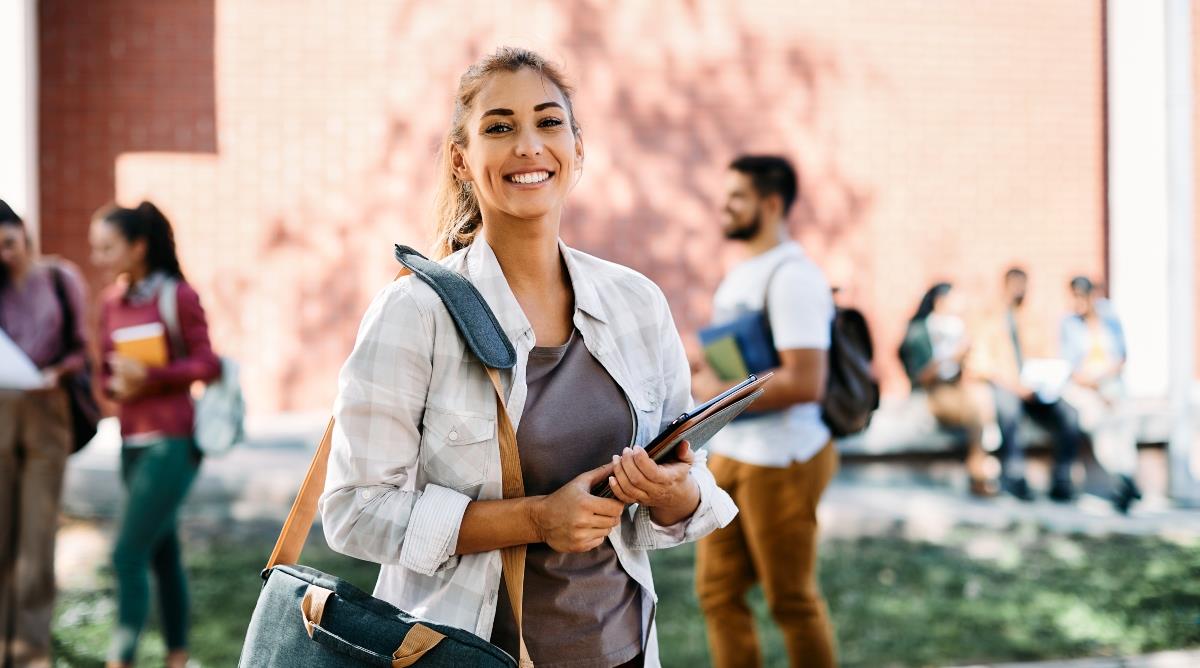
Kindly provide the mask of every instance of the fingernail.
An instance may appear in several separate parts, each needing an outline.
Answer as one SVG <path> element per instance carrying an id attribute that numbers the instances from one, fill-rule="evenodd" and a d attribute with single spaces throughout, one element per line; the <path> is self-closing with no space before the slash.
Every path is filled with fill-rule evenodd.
<path id="1" fill-rule="evenodd" d="M 622 452 L 623 454 L 627 454 L 632 452 L 632 451 L 629 447 L 625 447 Z"/>

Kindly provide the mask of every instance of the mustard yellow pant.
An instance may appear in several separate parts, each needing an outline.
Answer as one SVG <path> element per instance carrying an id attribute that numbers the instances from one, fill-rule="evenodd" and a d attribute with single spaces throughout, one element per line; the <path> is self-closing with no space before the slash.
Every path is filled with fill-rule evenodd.
<path id="1" fill-rule="evenodd" d="M 734 522 L 699 541 L 697 550 L 696 587 L 700 606 L 705 616 L 712 663 L 716 668 L 758 666 L 763 660 L 746 594 L 755 583 L 761 583 L 770 612 L 781 630 L 792 666 L 819 667 L 836 666 L 835 644 L 827 610 L 816 579 L 817 549 L 817 509 L 822 493 L 838 469 L 838 455 L 831 442 L 809 461 L 778 468 L 754 466 L 713 454 L 708 463 L 718 485 L 730 493 L 740 511 Z"/>

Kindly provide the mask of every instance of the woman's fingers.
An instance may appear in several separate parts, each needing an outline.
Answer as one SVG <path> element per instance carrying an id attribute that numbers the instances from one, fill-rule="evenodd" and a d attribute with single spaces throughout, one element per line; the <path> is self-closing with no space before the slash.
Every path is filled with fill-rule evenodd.
<path id="1" fill-rule="evenodd" d="M 680 462 L 690 465 L 694 463 L 695 455 L 691 449 L 689 441 L 682 441 L 677 447 L 676 455 Z"/>
<path id="2" fill-rule="evenodd" d="M 638 503 L 638 500 L 631 491 L 627 490 L 615 476 L 609 476 L 609 485 L 612 490 L 615 497 L 626 504 Z"/>
<path id="3" fill-rule="evenodd" d="M 637 460 L 636 452 L 628 449 L 622 455 L 619 462 L 620 469 L 624 472 L 632 485 L 642 491 L 648 491 L 650 482 L 639 466 Z"/>
<path id="4" fill-rule="evenodd" d="M 626 455 L 636 467 L 636 471 L 642 476 L 644 480 L 652 484 L 663 484 L 665 481 L 657 463 L 653 461 L 645 450 L 640 446 L 636 446 L 631 452 Z"/>
<path id="5" fill-rule="evenodd" d="M 647 491 L 644 487 L 644 478 L 637 470 L 635 465 L 625 457 L 614 457 L 614 471 L 613 476 L 629 499 L 637 503 L 644 503 L 648 498 Z"/>

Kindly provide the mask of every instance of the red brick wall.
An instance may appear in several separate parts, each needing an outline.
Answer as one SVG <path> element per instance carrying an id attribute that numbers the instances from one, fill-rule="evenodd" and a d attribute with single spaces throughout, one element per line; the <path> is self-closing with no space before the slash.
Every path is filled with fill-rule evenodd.
<path id="1" fill-rule="evenodd" d="M 1069 274 L 1103 272 L 1102 51 L 1099 3 L 990 3 L 873 1 L 766 3 L 524 3 L 444 2 L 295 3 L 282 0 L 75 3 L 47 0 L 42 3 L 42 204 L 47 248 L 85 261 L 83 230 L 90 212 L 110 198 L 152 197 L 176 221 L 186 270 L 206 301 L 217 346 L 243 360 L 253 411 L 326 409 L 365 302 L 392 275 L 391 242 L 426 242 L 436 142 L 445 129 L 456 78 L 475 57 L 503 42 L 535 47 L 564 64 L 579 88 L 577 111 L 587 146 L 586 170 L 564 219 L 563 236 L 571 243 L 650 274 L 666 290 L 686 336 L 707 320 L 712 289 L 735 254 L 716 233 L 723 166 L 739 151 L 770 151 L 791 156 L 803 171 L 804 205 L 795 216 L 796 231 L 850 301 L 865 309 L 874 327 L 887 391 L 905 390 L 894 353 L 906 317 L 929 282 L 949 277 L 989 301 L 1007 264 L 1019 260 L 1031 269 L 1034 307 L 1050 318 L 1062 309 Z"/>

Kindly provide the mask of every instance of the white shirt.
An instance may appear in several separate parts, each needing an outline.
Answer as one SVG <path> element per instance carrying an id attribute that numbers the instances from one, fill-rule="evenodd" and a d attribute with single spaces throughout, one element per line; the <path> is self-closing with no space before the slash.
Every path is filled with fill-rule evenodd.
<path id="1" fill-rule="evenodd" d="M 767 299 L 768 281 L 770 289 L 768 313 L 776 348 L 780 350 L 799 349 L 828 349 L 834 310 L 831 288 L 823 274 L 798 243 L 789 240 L 764 253 L 739 264 L 723 279 L 714 297 L 714 324 L 723 324 L 749 312 L 762 310 Z M 712 452 L 752 465 L 778 467 L 809 460 L 829 442 L 831 433 L 821 419 L 819 403 L 796 404 L 784 410 L 733 422 L 715 435 L 708 444 Z"/>
<path id="2" fill-rule="evenodd" d="M 467 349 L 443 303 L 430 286 L 409 275 L 383 288 L 364 315 L 354 349 L 341 371 L 327 481 L 320 507 L 326 540 L 334 550 L 382 565 L 374 595 L 418 616 L 473 632 L 486 640 L 491 636 L 502 570 L 499 550 L 453 557 L 464 512 L 470 501 L 503 498 L 494 390 L 481 363 Z M 677 415 L 691 408 L 689 364 L 663 292 L 654 283 L 632 270 L 560 245 L 575 296 L 574 324 L 589 351 L 621 387 L 636 418 L 636 443 L 646 444 Z M 609 537 L 623 569 L 641 586 L 646 666 L 659 666 L 653 613 L 657 602 L 647 551 L 693 541 L 730 522 L 738 511 L 730 497 L 716 485 L 700 451 L 691 472 L 700 489 L 701 503 L 691 518 L 667 528 L 652 523 L 648 509 L 633 505 Z M 501 373 L 507 392 L 506 409 L 515 429 L 519 427 L 527 392 L 525 377 L 528 355 L 535 343 L 534 331 L 511 291 L 491 247 L 480 238 L 441 263 L 467 277 L 479 291 L 515 347 L 517 366 Z"/>

